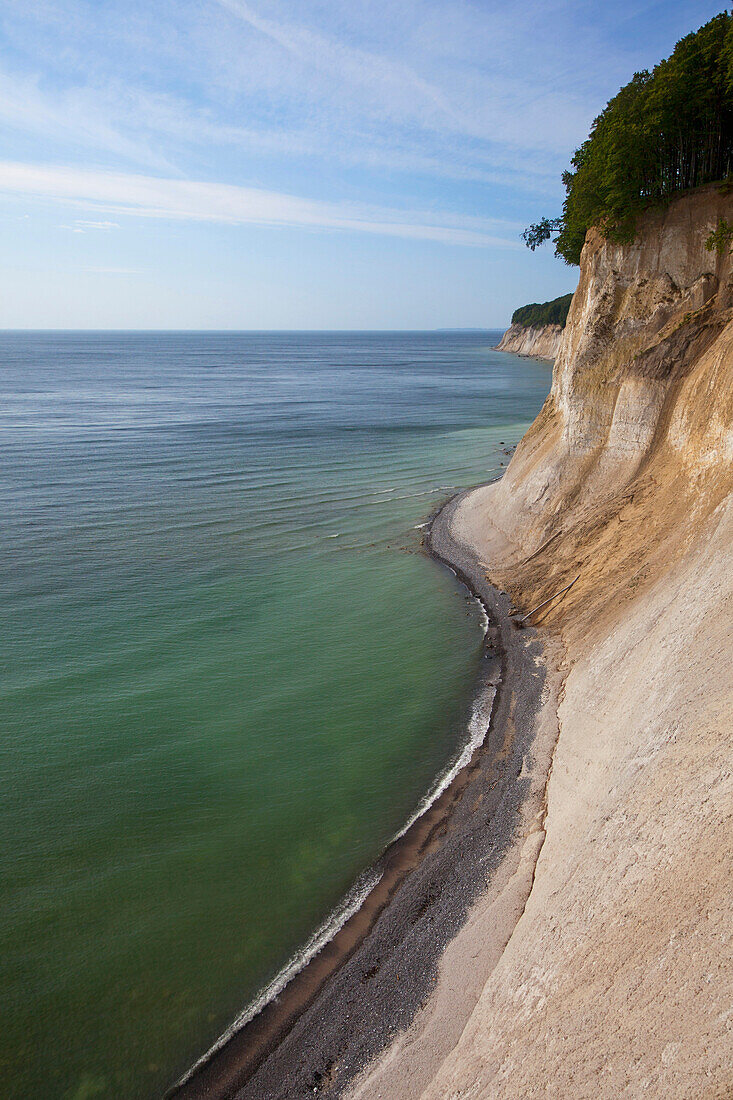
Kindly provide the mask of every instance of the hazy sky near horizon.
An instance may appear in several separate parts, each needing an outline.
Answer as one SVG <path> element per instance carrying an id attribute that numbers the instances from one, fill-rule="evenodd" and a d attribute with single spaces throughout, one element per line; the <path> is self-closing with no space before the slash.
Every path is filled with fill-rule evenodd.
<path id="1" fill-rule="evenodd" d="M 573 290 L 578 277 L 546 248 L 532 254 L 520 242 L 521 229 L 543 214 L 558 214 L 562 200 L 561 172 L 609 97 L 639 69 L 652 67 L 679 39 L 723 8 L 705 0 L 396 0 L 145 0 L 0 0 L 0 217 L 2 224 L 0 326 L 26 328 L 363 328 L 502 327 L 516 306 Z"/>

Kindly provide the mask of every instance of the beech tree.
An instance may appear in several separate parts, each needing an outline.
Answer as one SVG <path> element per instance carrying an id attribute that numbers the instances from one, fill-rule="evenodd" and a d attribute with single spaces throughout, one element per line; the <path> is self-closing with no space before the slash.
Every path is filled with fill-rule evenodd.
<path id="1" fill-rule="evenodd" d="M 572 300 L 573 294 L 569 293 L 551 301 L 544 303 L 534 303 L 519 307 L 513 314 L 510 322 L 514 325 L 520 325 L 524 327 L 556 324 L 564 327 Z"/>
<path id="2" fill-rule="evenodd" d="M 639 72 L 620 90 L 594 122 L 589 137 L 572 156 L 571 169 L 562 174 L 566 195 L 561 218 L 543 219 L 522 234 L 530 249 L 552 237 L 557 254 L 570 264 L 578 264 L 587 229 L 596 225 L 608 239 L 623 241 L 633 239 L 637 217 L 646 208 L 667 202 L 677 193 L 728 177 L 733 169 L 733 16 L 724 11 L 678 43 L 672 55 L 650 71 Z"/>

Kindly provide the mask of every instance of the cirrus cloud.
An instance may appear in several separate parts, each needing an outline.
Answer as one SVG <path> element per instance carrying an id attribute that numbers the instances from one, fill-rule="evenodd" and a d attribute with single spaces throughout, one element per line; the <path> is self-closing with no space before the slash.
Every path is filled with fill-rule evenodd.
<path id="1" fill-rule="evenodd" d="M 404 210 L 353 203 L 333 203 L 268 190 L 204 181 L 193 181 L 65 166 L 37 165 L 0 161 L 0 194 L 9 197 L 30 196 L 106 212 L 138 217 L 224 223 L 231 225 L 252 225 L 361 232 L 458 245 L 519 248 L 518 225 L 505 221 L 440 212 Z M 74 224 L 75 231 L 83 232 L 85 228 L 106 229 L 118 226 L 110 221 L 78 219 Z"/>

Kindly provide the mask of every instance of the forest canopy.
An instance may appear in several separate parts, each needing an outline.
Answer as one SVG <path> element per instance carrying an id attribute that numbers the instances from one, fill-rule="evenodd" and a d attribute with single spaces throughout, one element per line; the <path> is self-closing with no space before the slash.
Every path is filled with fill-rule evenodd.
<path id="1" fill-rule="evenodd" d="M 550 325 L 554 323 L 564 328 L 573 295 L 569 293 L 548 302 L 528 304 L 519 308 L 513 313 L 511 321 L 513 325 L 520 325 L 524 327 Z"/>
<path id="2" fill-rule="evenodd" d="M 587 229 L 596 225 L 607 238 L 621 242 L 633 239 L 637 216 L 648 207 L 663 204 L 680 192 L 729 177 L 733 167 L 733 17 L 725 11 L 679 41 L 672 55 L 649 71 L 639 72 L 610 102 L 594 122 L 589 137 L 572 156 L 572 169 L 562 174 L 566 195 L 561 218 L 544 219 L 524 231 L 524 240 L 532 250 L 552 236 L 557 254 L 570 264 L 578 264 Z"/>

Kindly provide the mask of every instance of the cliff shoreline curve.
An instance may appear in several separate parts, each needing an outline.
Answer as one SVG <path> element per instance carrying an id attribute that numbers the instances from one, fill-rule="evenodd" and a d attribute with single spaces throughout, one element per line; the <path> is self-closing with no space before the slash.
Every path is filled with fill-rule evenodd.
<path id="1" fill-rule="evenodd" d="M 733 896 L 728 855 L 733 813 L 730 737 L 733 715 L 733 272 L 730 251 L 709 252 L 704 243 L 721 218 L 733 221 L 733 197 L 713 184 L 642 216 L 631 244 L 615 244 L 591 229 L 583 249 L 579 281 L 555 362 L 551 393 L 500 482 L 469 494 L 452 517 L 452 537 L 520 607 L 532 608 L 579 576 L 576 585 L 537 616 L 542 635 L 562 649 L 562 683 L 556 710 L 558 733 L 545 793 L 544 835 L 527 901 L 455 1044 L 426 1079 L 420 1068 L 430 1060 L 430 1031 L 466 975 L 441 964 L 435 994 L 419 1019 L 363 1076 L 348 1100 L 524 1100 L 552 1095 L 577 1100 L 615 1100 L 620 1096 L 723 1098 L 733 1085 L 731 916 Z M 474 958 L 481 958 L 485 941 L 474 936 Z"/>
<path id="2" fill-rule="evenodd" d="M 733 268 L 730 255 L 707 252 L 704 242 L 721 217 L 733 220 L 733 197 L 709 186 L 643 216 L 633 244 L 617 245 L 590 230 L 583 250 L 579 280 L 554 363 L 552 391 L 501 480 L 454 498 L 432 523 L 433 551 L 461 572 L 491 611 L 495 632 L 486 655 L 497 690 L 487 740 L 436 806 L 408 870 L 364 934 L 246 1081 L 237 1079 L 236 1058 L 219 1083 L 193 1080 L 180 1096 L 270 1100 L 311 1096 L 357 1100 L 543 1100 L 549 1095 L 575 1100 L 615 1100 L 619 1095 L 714 1100 L 729 1094 L 733 1073 L 729 990 L 733 985 L 729 842 L 733 813 L 730 731 L 733 714 Z M 532 619 L 538 629 L 518 629 L 509 607 L 534 608 L 578 577 L 576 584 Z"/>

